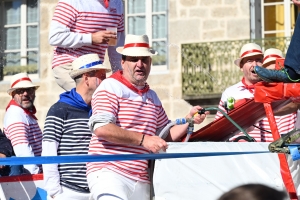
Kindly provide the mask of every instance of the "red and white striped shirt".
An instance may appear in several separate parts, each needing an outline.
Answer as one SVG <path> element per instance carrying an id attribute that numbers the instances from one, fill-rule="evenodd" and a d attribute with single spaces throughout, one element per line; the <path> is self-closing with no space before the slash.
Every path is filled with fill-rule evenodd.
<path id="1" fill-rule="evenodd" d="M 41 156 L 42 148 L 42 132 L 36 120 L 32 117 L 24 112 L 23 108 L 13 105 L 11 105 L 7 110 L 5 114 L 4 121 L 4 131 L 7 138 L 10 139 L 15 153 L 17 157 L 32 156 Z M 38 167 L 32 167 L 32 165 L 27 168 L 24 166 L 27 169 L 32 173 L 38 173 Z"/>
<path id="2" fill-rule="evenodd" d="M 236 84 L 227 88 L 222 94 L 222 96 L 219 104 L 219 108 L 225 111 L 224 104 L 224 103 L 229 97 L 233 97 L 236 101 L 243 99 L 251 99 L 255 96 L 253 96 L 253 92 L 244 87 L 244 83 L 240 82 Z M 274 140 L 271 131 L 269 123 L 267 118 L 263 118 L 263 119 L 259 121 L 254 125 L 256 126 L 260 128 L 260 129 L 254 127 L 254 129 L 247 133 L 252 137 L 258 142 L 273 142 Z M 275 116 L 276 123 L 278 128 L 279 134 L 284 134 L 294 129 L 295 124 L 296 120 L 296 113 L 286 115 L 282 116 Z M 221 112 L 217 112 L 216 117 L 215 115 L 215 120 L 223 116 Z M 239 133 L 229 139 L 232 140 L 242 135 L 244 135 L 243 133 Z M 250 115 L 252 113 L 245 113 Z M 264 130 L 266 131 L 261 131 Z M 268 131 L 270 132 L 265 132 Z"/>
<path id="3" fill-rule="evenodd" d="M 102 61 L 104 58 L 105 52 L 108 47 L 108 44 L 92 44 L 92 33 L 105 30 L 109 27 L 116 27 L 118 32 L 124 32 L 124 24 L 123 5 L 121 0 L 111 0 L 108 9 L 98 0 L 60 0 L 55 9 L 50 28 L 49 37 L 49 41 L 51 45 L 56 46 L 52 63 L 52 68 L 63 64 L 70 63 L 78 57 L 85 54 L 92 53 L 97 53 Z M 114 56 L 120 56 L 119 54 L 115 53 Z M 118 57 L 117 60 L 121 60 L 121 57 Z M 119 39 L 123 37 L 118 37 Z"/>
<path id="4" fill-rule="evenodd" d="M 148 91 L 140 95 L 127 87 L 127 86 L 112 77 L 104 80 L 93 94 L 92 105 L 93 115 L 99 115 L 104 117 L 108 115 L 116 118 L 116 124 L 122 128 L 127 130 L 139 132 L 153 137 L 156 133 L 157 129 L 164 127 L 169 122 L 166 114 L 157 95 L 154 91 L 149 89 Z M 148 164 L 148 160 L 135 160 L 133 161 L 123 161 L 105 162 L 95 163 L 97 162 L 87 163 L 87 174 L 101 169 L 102 168 L 107 168 L 134 180 L 145 182 L 149 182 L 148 171 L 147 173 Z M 143 146 L 115 144 L 99 138 L 93 133 L 89 148 L 89 154 L 96 155 L 134 154 L 146 154 L 150 152 Z"/>

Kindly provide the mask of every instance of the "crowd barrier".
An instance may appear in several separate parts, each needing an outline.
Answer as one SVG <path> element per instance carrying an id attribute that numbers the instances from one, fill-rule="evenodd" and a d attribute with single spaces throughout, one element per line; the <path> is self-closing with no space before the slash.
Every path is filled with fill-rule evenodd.
<path id="1" fill-rule="evenodd" d="M 168 200 L 166 199 L 178 200 L 187 199 L 192 200 L 197 199 L 214 200 L 224 192 L 238 185 L 248 183 L 262 183 L 278 189 L 284 190 L 284 185 L 281 177 L 278 156 L 268 151 L 268 143 L 249 143 L 213 142 L 191 142 L 187 143 L 169 143 L 169 147 L 166 153 L 154 154 L 148 154 L 89 156 L 61 156 L 21 158 L 16 157 L 0 159 L 0 165 L 15 164 L 42 164 L 61 163 L 84 162 L 94 162 L 124 160 L 155 159 L 155 164 L 153 181 L 155 200 Z M 43 178 L 41 174 L 38 175 L 27 175 L 12 177 L 1 177 L 0 199 L 7 200 L 46 200 L 46 192 L 43 188 Z M 290 166 L 294 177 L 298 176 L 294 172 L 299 170 L 298 161 L 292 162 Z M 295 183 L 298 189 L 299 183 Z M 297 178 L 300 182 L 300 177 Z"/>

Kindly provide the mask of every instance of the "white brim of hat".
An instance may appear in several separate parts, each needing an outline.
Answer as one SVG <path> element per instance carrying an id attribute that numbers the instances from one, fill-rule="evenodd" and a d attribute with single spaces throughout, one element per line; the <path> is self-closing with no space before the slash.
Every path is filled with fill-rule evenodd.
<path id="1" fill-rule="evenodd" d="M 100 65 L 96 65 L 92 67 L 88 68 L 80 69 L 76 70 L 72 70 L 69 74 L 73 80 L 75 78 L 78 76 L 91 71 L 104 69 L 107 72 L 105 73 L 111 72 L 111 69 L 109 68 L 104 67 L 102 64 Z"/>
<path id="2" fill-rule="evenodd" d="M 267 58 L 263 63 L 262 66 L 265 67 L 265 65 L 273 61 L 276 61 L 276 58 L 272 57 L 271 58 Z"/>
<path id="3" fill-rule="evenodd" d="M 240 67 L 240 63 L 242 59 L 256 55 L 264 55 L 262 53 L 254 52 L 252 53 L 250 53 L 245 56 L 246 57 L 239 58 L 234 61 L 234 64 L 238 66 L 239 67 Z"/>
<path id="4" fill-rule="evenodd" d="M 130 56 L 150 56 L 157 55 L 158 52 L 152 49 L 151 49 L 144 47 L 132 48 L 128 48 L 124 49 L 124 47 L 120 47 L 116 48 L 116 51 L 121 54 L 123 55 Z"/>
<path id="5" fill-rule="evenodd" d="M 36 89 L 37 90 L 40 86 L 35 85 L 29 82 L 24 82 L 26 83 L 22 83 L 22 87 L 19 87 L 11 88 L 8 90 L 7 91 L 8 94 L 11 95 L 13 94 L 11 93 L 15 90 L 23 88 L 28 88 L 35 87 Z"/>

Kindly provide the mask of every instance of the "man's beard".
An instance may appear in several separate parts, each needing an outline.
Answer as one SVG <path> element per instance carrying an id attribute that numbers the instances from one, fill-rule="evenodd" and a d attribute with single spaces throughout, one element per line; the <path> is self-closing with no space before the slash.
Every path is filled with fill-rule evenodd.
<path id="1" fill-rule="evenodd" d="M 33 106 L 34 98 L 32 99 L 26 99 L 26 101 L 29 101 L 25 103 L 24 102 L 23 103 L 24 99 L 20 99 L 22 100 L 19 102 L 18 102 L 21 107 L 25 109 L 31 110 Z"/>

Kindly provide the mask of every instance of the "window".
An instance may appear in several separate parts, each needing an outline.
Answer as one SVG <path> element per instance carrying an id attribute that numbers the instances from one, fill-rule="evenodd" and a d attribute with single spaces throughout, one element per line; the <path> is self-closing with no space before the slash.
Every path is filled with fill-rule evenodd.
<path id="1" fill-rule="evenodd" d="M 39 38 L 38 13 L 38 0 L 0 0 L 0 27 L 2 31 L 0 33 L 0 62 L 0 66 L 3 65 L 2 77 L 22 72 L 26 72 L 30 74 L 36 74 L 38 71 Z"/>
<path id="2" fill-rule="evenodd" d="M 296 20 L 298 12 L 298 10 L 296 6 L 295 7 L 291 0 L 261 0 L 262 8 L 261 6 L 262 28 L 262 36 L 263 38 L 270 37 L 288 37 L 292 35 Z"/>
<path id="3" fill-rule="evenodd" d="M 152 71 L 156 71 L 160 72 L 166 70 L 167 70 L 168 44 L 167 38 L 168 34 L 168 27 L 167 12 L 168 0 L 125 0 L 125 23 L 126 33 L 129 34 L 139 35 L 146 34 L 148 35 L 150 44 L 152 48 L 158 51 L 158 55 L 153 57 L 152 62 L 153 66 Z"/>

